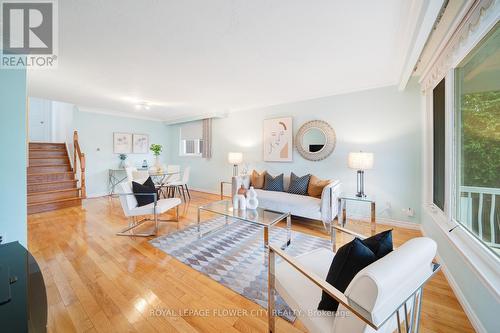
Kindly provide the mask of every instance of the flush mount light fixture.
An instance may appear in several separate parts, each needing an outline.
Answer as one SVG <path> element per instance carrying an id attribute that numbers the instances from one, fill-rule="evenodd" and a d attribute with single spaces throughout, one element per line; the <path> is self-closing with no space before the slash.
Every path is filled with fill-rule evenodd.
<path id="1" fill-rule="evenodd" d="M 141 102 L 136 104 L 135 105 L 135 109 L 139 111 L 146 111 L 150 109 L 151 107 L 149 103 L 145 102 Z"/>

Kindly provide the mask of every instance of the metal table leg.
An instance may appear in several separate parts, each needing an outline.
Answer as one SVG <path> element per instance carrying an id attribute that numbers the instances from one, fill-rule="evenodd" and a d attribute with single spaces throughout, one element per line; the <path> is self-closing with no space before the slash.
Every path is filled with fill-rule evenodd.
<path id="1" fill-rule="evenodd" d="M 371 205 L 371 234 L 372 236 L 375 235 L 376 231 L 376 220 L 375 213 L 376 209 L 375 202 L 372 202 Z"/>

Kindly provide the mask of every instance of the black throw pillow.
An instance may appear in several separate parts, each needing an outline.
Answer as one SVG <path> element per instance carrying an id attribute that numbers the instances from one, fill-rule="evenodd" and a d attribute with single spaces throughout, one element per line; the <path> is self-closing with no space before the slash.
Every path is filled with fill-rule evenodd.
<path id="1" fill-rule="evenodd" d="M 304 175 L 306 176 L 299 177 L 292 172 L 291 175 L 290 180 L 290 184 L 288 190 L 289 194 L 290 193 L 301 195 L 307 195 L 309 182 L 310 180 L 311 175 L 310 174 Z"/>
<path id="2" fill-rule="evenodd" d="M 354 240 L 346 244 L 340 248 L 335 255 L 326 278 L 326 281 L 340 291 L 344 292 L 355 275 L 364 268 L 377 260 L 376 256 L 369 247 L 364 244 L 362 240 L 355 238 Z M 333 298 L 323 291 L 321 300 L 318 306 L 318 310 L 333 311 L 337 310 L 339 303 Z"/>
<path id="3" fill-rule="evenodd" d="M 283 192 L 284 188 L 283 173 L 274 177 L 272 176 L 268 173 L 265 174 L 265 179 L 264 190 L 271 191 L 278 191 Z"/>
<path id="4" fill-rule="evenodd" d="M 384 231 L 368 238 L 364 239 L 363 242 L 365 245 L 369 247 L 376 256 L 378 260 L 379 259 L 386 255 L 392 251 L 393 251 L 392 230 Z"/>
<path id="5" fill-rule="evenodd" d="M 142 184 L 133 181 L 132 184 L 132 189 L 134 194 L 141 193 L 141 194 L 148 193 L 156 193 L 156 189 L 154 183 L 151 178 L 152 177 L 148 177 L 148 179 Z M 154 202 L 154 195 L 135 195 L 135 197 L 138 203 L 138 207 L 144 206 Z"/>

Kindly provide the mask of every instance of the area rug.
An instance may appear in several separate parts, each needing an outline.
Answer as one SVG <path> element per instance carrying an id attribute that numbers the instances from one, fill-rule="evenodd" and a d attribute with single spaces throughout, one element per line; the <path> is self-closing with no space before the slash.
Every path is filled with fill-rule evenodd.
<path id="1" fill-rule="evenodd" d="M 218 231 L 200 238 L 195 224 L 177 232 L 159 237 L 150 241 L 151 244 L 186 264 L 261 306 L 267 309 L 267 258 L 263 244 L 263 227 L 231 218 L 229 225 Z M 291 245 L 285 250 L 289 255 L 296 256 L 321 247 L 330 248 L 331 246 L 328 240 L 293 231 Z M 276 310 L 278 315 L 291 322 L 295 320 L 293 313 L 283 300 L 278 296 L 276 303 Z M 286 237 L 286 229 L 275 227 L 270 229 L 270 243 L 278 246 L 284 244 Z M 219 217 L 203 222 L 201 226 L 202 234 L 225 225 L 225 217 Z"/>

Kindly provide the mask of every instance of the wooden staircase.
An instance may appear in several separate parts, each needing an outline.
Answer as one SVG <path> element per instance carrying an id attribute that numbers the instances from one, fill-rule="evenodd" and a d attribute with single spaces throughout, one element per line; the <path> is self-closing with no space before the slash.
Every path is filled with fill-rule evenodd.
<path id="1" fill-rule="evenodd" d="M 78 187 L 79 182 L 76 178 L 76 173 L 70 163 L 69 155 L 65 143 L 29 143 L 29 165 L 27 169 L 27 192 L 28 214 L 36 213 L 76 206 L 81 206 L 82 198 L 85 198 L 84 175 L 84 170 L 85 166 L 84 157 L 80 150 L 77 133 L 75 131 L 75 147 L 74 166 L 80 166 L 80 171 L 83 171 L 80 177 L 81 181 L 82 187 Z"/>

